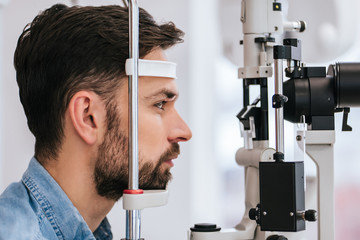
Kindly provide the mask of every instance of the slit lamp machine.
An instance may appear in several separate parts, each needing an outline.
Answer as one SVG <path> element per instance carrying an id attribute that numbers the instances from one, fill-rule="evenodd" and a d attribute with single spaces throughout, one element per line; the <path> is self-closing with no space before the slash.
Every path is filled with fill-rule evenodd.
<path id="1" fill-rule="evenodd" d="M 298 233 L 305 230 L 307 221 L 317 221 L 318 240 L 334 240 L 334 155 L 335 131 L 334 114 L 343 111 L 342 131 L 352 131 L 347 123 L 350 107 L 360 107 L 360 99 L 358 95 L 360 88 L 360 63 L 334 63 L 327 67 L 307 67 L 301 60 L 301 40 L 293 38 L 282 39 L 283 33 L 291 31 L 303 32 L 307 29 L 304 21 L 284 21 L 281 2 L 274 0 L 241 0 L 241 21 L 243 25 L 243 39 L 241 43 L 244 49 L 244 66 L 238 69 L 238 76 L 243 82 L 243 107 L 237 116 L 240 122 L 241 135 L 244 139 L 244 147 L 236 151 L 236 162 L 245 168 L 245 213 L 240 223 L 231 229 L 222 229 L 215 224 L 205 223 L 196 224 L 188 231 L 188 240 L 290 240 L 302 239 Z M 130 57 L 126 62 L 126 73 L 129 77 L 129 187 L 123 194 L 123 207 L 126 211 L 126 240 L 140 240 L 141 209 L 167 204 L 167 190 L 152 190 L 144 191 L 138 188 L 137 86 L 138 76 L 176 77 L 176 64 L 169 62 L 140 60 L 138 54 L 138 5 L 136 0 L 129 0 L 129 47 Z M 304 162 L 287 159 L 284 150 L 284 119 L 304 127 L 298 129 L 295 141 L 298 147 L 315 162 L 317 169 L 317 211 L 305 208 L 305 185 Z M 276 149 L 269 147 L 268 81 L 274 80 L 274 92 L 271 105 L 275 112 Z M 260 88 L 259 97 L 250 103 L 249 87 L 257 84 Z"/>

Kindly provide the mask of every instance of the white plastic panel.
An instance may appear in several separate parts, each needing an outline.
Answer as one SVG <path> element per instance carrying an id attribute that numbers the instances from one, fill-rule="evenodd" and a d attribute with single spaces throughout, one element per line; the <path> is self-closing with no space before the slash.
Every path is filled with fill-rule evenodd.
<path id="1" fill-rule="evenodd" d="M 176 68 L 177 64 L 172 62 L 164 61 L 149 60 L 139 59 L 139 76 L 150 76 L 159 77 L 176 78 Z M 126 62 L 125 69 L 126 75 L 132 75 L 133 67 L 133 63 L 132 59 L 127 59 Z"/>

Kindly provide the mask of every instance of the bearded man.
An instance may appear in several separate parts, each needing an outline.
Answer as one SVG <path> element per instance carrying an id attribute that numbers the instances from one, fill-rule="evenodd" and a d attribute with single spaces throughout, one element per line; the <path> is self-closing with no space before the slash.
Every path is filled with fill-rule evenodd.
<path id="1" fill-rule="evenodd" d="M 20 182 L 11 184 L 0 197 L 0 239 L 113 239 L 106 216 L 128 186 L 128 83 L 125 71 L 125 63 L 128 58 L 128 8 L 117 6 L 87 7 L 69 7 L 57 4 L 39 14 L 24 30 L 19 39 L 14 58 L 20 97 L 27 119 L 29 128 L 35 137 L 35 153 Z M 164 189 L 171 178 L 170 168 L 174 165 L 172 161 L 180 154 L 179 143 L 191 139 L 191 132 L 174 107 L 178 92 L 174 79 L 166 77 L 148 77 L 144 76 L 139 78 L 139 188 L 144 189 Z M 163 51 L 182 41 L 183 32 L 175 27 L 174 23 L 157 24 L 146 10 L 139 9 L 139 57 L 148 60 L 167 61 Z"/>

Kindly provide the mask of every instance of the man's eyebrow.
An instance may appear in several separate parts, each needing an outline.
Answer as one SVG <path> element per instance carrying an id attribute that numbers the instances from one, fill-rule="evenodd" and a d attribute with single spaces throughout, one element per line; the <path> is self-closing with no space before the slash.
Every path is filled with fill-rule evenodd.
<path id="1" fill-rule="evenodd" d="M 169 89 L 163 88 L 165 89 L 161 89 L 153 94 L 150 95 L 144 98 L 148 99 L 152 99 L 162 97 L 164 97 L 175 100 L 178 97 L 179 93 L 171 90 Z"/>

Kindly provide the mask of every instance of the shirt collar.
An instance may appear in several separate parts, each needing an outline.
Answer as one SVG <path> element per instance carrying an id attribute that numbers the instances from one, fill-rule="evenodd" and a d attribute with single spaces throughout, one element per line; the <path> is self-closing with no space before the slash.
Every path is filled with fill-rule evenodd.
<path id="1" fill-rule="evenodd" d="M 94 233 L 93 233 L 96 239 L 107 240 L 112 240 L 113 238 L 112 232 L 111 231 L 111 227 L 106 217 L 95 231 Z"/>
<path id="2" fill-rule="evenodd" d="M 23 176 L 22 181 L 29 190 L 38 203 L 59 238 L 68 239 L 95 239 L 91 231 L 81 215 L 62 189 L 41 164 L 34 158 L 32 158 L 26 171 Z M 98 236 L 112 236 L 108 221 L 105 219 L 100 225 L 96 231 Z M 113 239 L 111 238 L 96 238 L 99 239 Z"/>

